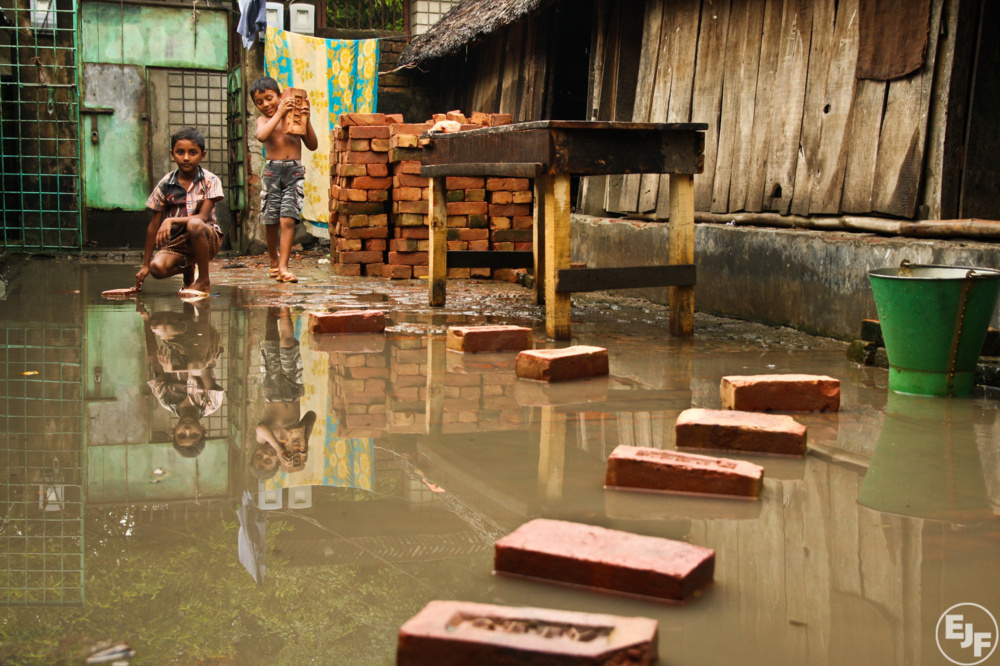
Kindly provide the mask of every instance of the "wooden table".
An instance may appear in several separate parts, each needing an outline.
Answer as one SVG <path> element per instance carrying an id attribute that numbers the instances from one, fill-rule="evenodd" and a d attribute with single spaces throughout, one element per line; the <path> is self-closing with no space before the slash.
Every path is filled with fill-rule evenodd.
<path id="1" fill-rule="evenodd" d="M 445 305 L 447 265 L 466 267 L 519 267 L 534 268 L 536 301 L 545 304 L 547 336 L 559 340 L 570 339 L 570 295 L 574 292 L 647 287 L 671 287 L 669 331 L 675 336 L 693 335 L 695 269 L 693 173 L 702 173 L 705 124 L 671 124 L 589 121 L 539 121 L 459 132 L 432 134 L 423 149 L 421 175 L 430 179 L 430 212 L 429 299 L 432 306 Z M 593 269 L 570 269 L 570 178 L 574 175 L 626 174 L 631 173 L 663 173 L 670 174 L 669 247 L 666 265 Z M 533 252 L 447 252 L 447 218 L 445 178 L 449 176 L 479 176 L 535 178 Z"/>

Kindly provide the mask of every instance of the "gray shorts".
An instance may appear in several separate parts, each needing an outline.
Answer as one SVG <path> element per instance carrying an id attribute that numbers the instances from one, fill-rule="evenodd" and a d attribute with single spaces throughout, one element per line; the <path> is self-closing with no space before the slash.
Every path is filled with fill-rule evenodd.
<path id="1" fill-rule="evenodd" d="M 305 169 L 300 160 L 266 160 L 262 169 L 261 212 L 261 220 L 265 225 L 278 224 L 282 216 L 300 221 L 304 195 L 304 181 Z"/>
<path id="2" fill-rule="evenodd" d="M 261 383 L 265 402 L 289 402 L 296 401 L 304 395 L 304 389 L 302 379 L 303 367 L 299 345 L 287 348 L 279 346 L 279 342 L 274 340 L 262 340 L 260 344 L 261 358 Z"/>

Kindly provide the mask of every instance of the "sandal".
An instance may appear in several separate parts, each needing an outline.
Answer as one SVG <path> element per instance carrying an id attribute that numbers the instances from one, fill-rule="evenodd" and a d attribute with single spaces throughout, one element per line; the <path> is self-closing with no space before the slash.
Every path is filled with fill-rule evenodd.
<path id="1" fill-rule="evenodd" d="M 192 302 L 204 299 L 210 297 L 210 293 L 194 289 L 186 288 L 178 292 L 179 297 L 186 302 Z"/>
<path id="2" fill-rule="evenodd" d="M 296 275 L 290 272 L 284 272 L 279 275 L 278 280 L 284 283 L 297 283 L 298 279 Z"/>
<path id="3" fill-rule="evenodd" d="M 270 268 L 269 270 L 269 274 L 268 274 L 270 278 L 275 278 L 275 279 L 279 278 L 279 269 L 277 268 Z"/>

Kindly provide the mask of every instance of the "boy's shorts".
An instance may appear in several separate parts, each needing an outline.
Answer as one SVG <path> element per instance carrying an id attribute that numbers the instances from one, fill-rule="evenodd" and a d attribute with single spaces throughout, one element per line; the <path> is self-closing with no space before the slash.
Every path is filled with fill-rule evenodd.
<path id="1" fill-rule="evenodd" d="M 166 243 L 160 248 L 159 252 L 169 254 L 179 255 L 192 262 L 196 261 L 192 244 L 188 233 L 186 229 L 175 235 L 172 234 Z M 206 236 L 209 247 L 209 259 L 213 259 L 217 254 L 221 247 L 222 234 L 220 229 L 215 225 L 207 223 Z"/>
<path id="2" fill-rule="evenodd" d="M 304 181 L 305 169 L 300 160 L 267 160 L 262 168 L 261 219 L 265 225 L 278 224 L 282 216 L 300 221 L 304 195 Z"/>
<path id="3" fill-rule="evenodd" d="M 298 343 L 291 347 L 280 347 L 278 341 L 272 340 L 262 340 L 260 344 L 261 358 L 261 383 L 265 402 L 289 402 L 296 401 L 304 395 L 304 389 L 302 381 L 303 366 Z"/>

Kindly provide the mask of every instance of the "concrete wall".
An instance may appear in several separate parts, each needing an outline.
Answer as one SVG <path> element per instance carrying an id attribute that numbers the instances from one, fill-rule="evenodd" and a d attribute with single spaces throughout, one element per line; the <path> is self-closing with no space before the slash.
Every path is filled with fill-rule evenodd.
<path id="1" fill-rule="evenodd" d="M 853 338 L 859 336 L 861 319 L 877 317 L 866 272 L 874 268 L 899 265 L 903 259 L 922 264 L 948 264 L 1000 268 L 1000 245 L 986 243 L 885 237 L 869 234 L 698 224 L 696 230 L 696 261 L 698 272 L 695 302 L 696 310 L 775 325 L 785 325 L 808 332 L 840 338 Z M 572 260 L 593 267 L 636 266 L 667 263 L 668 224 L 573 216 Z M 668 288 L 634 290 L 633 294 L 660 303 L 668 303 Z M 995 313 L 992 324 L 996 328 L 1000 319 Z"/>

